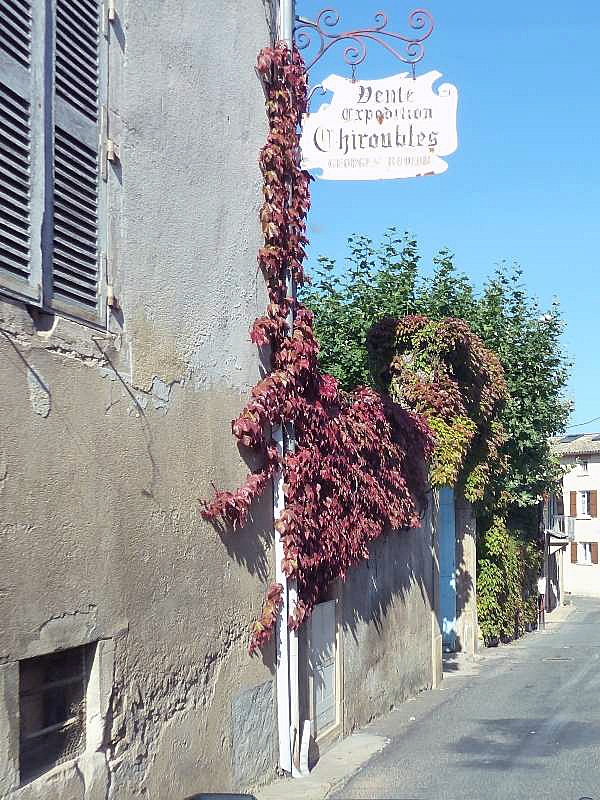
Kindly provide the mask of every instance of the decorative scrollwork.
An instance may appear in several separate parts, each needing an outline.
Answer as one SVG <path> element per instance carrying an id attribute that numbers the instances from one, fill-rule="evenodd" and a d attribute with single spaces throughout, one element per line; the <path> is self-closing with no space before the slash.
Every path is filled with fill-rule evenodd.
<path id="1" fill-rule="evenodd" d="M 322 9 L 315 21 L 297 17 L 295 29 L 295 41 L 299 50 L 306 50 L 316 45 L 319 49 L 311 59 L 305 59 L 307 63 L 306 70 L 309 71 L 331 47 L 342 41 L 348 42 L 343 52 L 344 62 L 354 68 L 364 62 L 367 56 L 369 40 L 385 48 L 390 54 L 403 63 L 414 66 L 423 59 L 425 52 L 424 42 L 434 31 L 434 22 L 430 13 L 423 9 L 416 9 L 408 16 L 408 25 L 419 35 L 407 36 L 388 30 L 388 15 L 382 11 L 376 12 L 373 27 L 342 32 L 334 30 L 341 22 L 341 17 L 338 11 L 332 8 Z M 402 47 L 398 46 L 395 42 L 402 42 Z"/>

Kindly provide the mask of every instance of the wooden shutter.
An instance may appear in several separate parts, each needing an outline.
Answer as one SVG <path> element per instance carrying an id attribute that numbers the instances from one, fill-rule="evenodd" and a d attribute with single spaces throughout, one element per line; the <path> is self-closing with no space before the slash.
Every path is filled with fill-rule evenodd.
<path id="1" fill-rule="evenodd" d="M 564 516 L 564 498 L 562 493 L 560 493 L 557 498 L 557 514 L 560 516 Z"/>
<path id="2" fill-rule="evenodd" d="M 572 491 L 570 493 L 570 517 L 577 517 L 577 497 L 576 492 Z"/>
<path id="3" fill-rule="evenodd" d="M 596 542 L 592 542 L 591 545 L 591 558 L 592 564 L 597 564 L 599 563 L 598 554 L 599 556 L 598 549 L 598 543 Z"/>
<path id="4" fill-rule="evenodd" d="M 43 140 L 44 110 L 43 96 L 44 18 L 43 3 L 26 0 L 0 0 L 0 288 L 20 297 L 41 303 L 41 232 L 44 203 L 44 144 Z"/>
<path id="5" fill-rule="evenodd" d="M 104 184 L 100 175 L 101 143 L 101 108 L 106 100 L 106 42 L 101 30 L 102 3 L 97 0 L 55 0 L 54 96 L 53 153 L 53 216 L 51 306 L 79 318 L 102 322 L 105 316 L 105 290 L 101 255 L 104 248 Z"/>
<path id="6" fill-rule="evenodd" d="M 577 544 L 576 542 L 572 542 L 570 547 L 571 555 L 571 563 L 573 564 L 577 563 Z"/>
<path id="7" fill-rule="evenodd" d="M 597 490 L 593 490 L 589 492 L 589 507 L 588 512 L 591 517 L 597 517 Z"/>

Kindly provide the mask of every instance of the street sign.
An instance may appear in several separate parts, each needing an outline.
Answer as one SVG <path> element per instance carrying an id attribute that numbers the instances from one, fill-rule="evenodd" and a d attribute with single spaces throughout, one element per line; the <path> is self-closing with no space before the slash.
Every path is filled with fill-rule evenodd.
<path id="1" fill-rule="evenodd" d="M 377 80 L 352 80 L 333 74 L 321 83 L 323 90 L 334 93 L 331 100 L 322 104 L 316 112 L 306 114 L 303 119 L 301 142 L 303 168 L 315 172 L 315 177 L 330 180 L 376 180 L 405 178 L 439 174 L 447 171 L 448 165 L 442 158 L 455 152 L 458 144 L 456 119 L 458 92 L 455 86 L 444 82 L 436 89 L 433 84 L 442 77 L 440 72 L 430 71 L 420 76 L 403 73 Z"/>

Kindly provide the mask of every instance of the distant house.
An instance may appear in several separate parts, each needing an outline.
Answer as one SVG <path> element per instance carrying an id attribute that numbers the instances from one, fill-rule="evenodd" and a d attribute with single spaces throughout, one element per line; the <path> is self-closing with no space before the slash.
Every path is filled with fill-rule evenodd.
<path id="1" fill-rule="evenodd" d="M 552 442 L 552 449 L 560 458 L 561 464 L 568 469 L 563 478 L 562 493 L 550 498 L 547 504 L 546 528 L 548 539 L 548 577 L 550 600 L 554 591 L 553 583 L 559 600 L 563 593 L 591 596 L 600 596 L 600 566 L 599 562 L 600 522 L 598 518 L 598 493 L 600 489 L 600 433 L 587 433 L 560 437 Z"/>

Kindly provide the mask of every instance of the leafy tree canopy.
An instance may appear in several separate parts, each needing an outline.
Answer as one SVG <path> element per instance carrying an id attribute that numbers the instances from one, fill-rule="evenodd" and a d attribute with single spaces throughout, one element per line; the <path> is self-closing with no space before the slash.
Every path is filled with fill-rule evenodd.
<path id="1" fill-rule="evenodd" d="M 320 344 L 320 363 L 323 369 L 336 377 L 344 388 L 350 390 L 360 385 L 376 385 L 375 376 L 371 375 L 366 339 L 374 324 L 387 317 L 397 318 L 417 314 L 436 320 L 453 317 L 465 320 L 488 348 L 496 353 L 503 368 L 510 396 L 500 417 L 507 438 L 503 447 L 509 469 L 498 480 L 495 489 L 496 506 L 515 509 L 531 507 L 544 491 L 554 486 L 561 473 L 557 461 L 550 453 L 548 439 L 564 429 L 571 407 L 565 396 L 570 366 L 561 342 L 564 324 L 557 301 L 545 314 L 524 286 L 522 269 L 501 264 L 478 292 L 469 277 L 458 271 L 450 250 L 443 250 L 433 259 L 433 271 L 427 272 L 422 268 L 418 245 L 413 236 L 390 228 L 378 245 L 366 236 L 354 235 L 349 238 L 347 264 L 342 271 L 331 258 L 321 256 L 313 273 L 313 284 L 302 289 L 302 300 L 315 312 L 315 331 Z"/>

